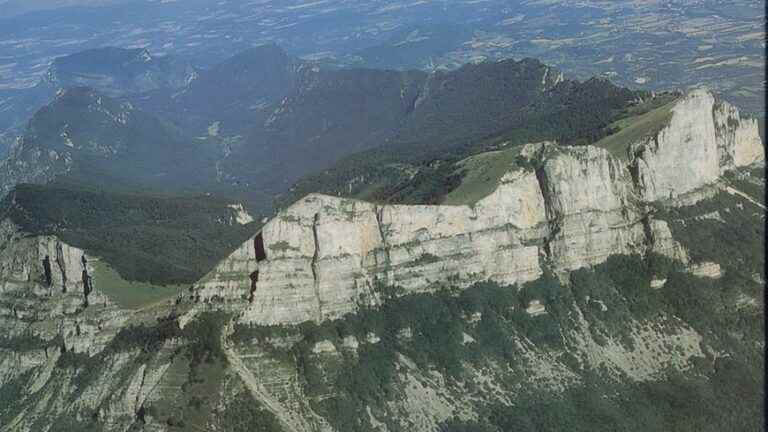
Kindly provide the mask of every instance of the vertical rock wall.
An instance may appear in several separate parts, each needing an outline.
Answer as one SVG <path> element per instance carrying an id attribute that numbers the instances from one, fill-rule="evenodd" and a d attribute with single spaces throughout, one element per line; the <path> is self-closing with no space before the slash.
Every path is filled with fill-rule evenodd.
<path id="1" fill-rule="evenodd" d="M 729 104 L 715 99 L 711 93 L 700 89 L 691 92 L 680 100 L 672 110 L 671 120 L 658 134 L 633 144 L 631 151 L 631 167 L 636 173 L 638 190 L 645 201 L 669 200 L 715 182 L 725 171 L 764 160 L 764 148 L 758 133 L 757 122 L 753 119 L 742 119 L 737 109 Z"/>
<path id="2" fill-rule="evenodd" d="M 630 161 L 615 159 L 606 150 L 591 146 L 563 148 L 551 143 L 529 144 L 521 152 L 526 168 L 517 168 L 505 174 L 494 192 L 473 206 L 381 205 L 311 193 L 267 223 L 257 237 L 245 244 L 192 289 L 192 299 L 202 302 L 222 301 L 241 313 L 242 321 L 263 324 L 281 324 L 337 318 L 363 305 L 376 305 L 385 292 L 403 294 L 429 291 L 443 286 L 466 287 L 483 280 L 508 285 L 539 279 L 545 266 L 562 273 L 603 262 L 611 255 L 654 252 L 687 262 L 687 252 L 673 239 L 666 222 L 653 219 L 647 204 L 676 198 L 717 182 L 724 171 L 763 160 L 763 150 L 755 121 L 742 119 L 736 109 L 699 89 L 682 98 L 673 108 L 671 118 L 655 135 L 629 145 Z"/>
<path id="3" fill-rule="evenodd" d="M 589 146 L 564 149 L 550 145 L 539 150 L 545 154 L 538 156 L 542 163 L 537 170 L 543 194 L 547 203 L 547 217 L 550 229 L 547 247 L 548 256 L 557 270 L 573 270 L 602 262 L 611 254 L 624 254 L 641 252 L 645 242 L 645 233 L 640 222 L 642 218 L 636 201 L 629 172 L 616 159 L 611 157 L 606 150 Z"/>
<path id="4" fill-rule="evenodd" d="M 6 241 L 0 249 L 0 326 L 8 338 L 31 334 L 45 340 L 61 337 L 65 349 L 80 352 L 98 352 L 109 339 L 101 336 L 102 329 L 123 322 L 114 308 L 92 279 L 92 273 L 85 251 L 62 242 L 53 236 L 29 236 L 7 219 L 0 223 L 0 236 Z M 102 323 L 111 322 L 113 318 L 117 320 L 108 326 Z"/>

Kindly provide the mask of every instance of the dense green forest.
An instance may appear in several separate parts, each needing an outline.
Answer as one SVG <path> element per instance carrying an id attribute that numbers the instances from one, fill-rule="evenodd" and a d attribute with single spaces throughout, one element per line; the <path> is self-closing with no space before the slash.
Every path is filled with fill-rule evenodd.
<path id="1" fill-rule="evenodd" d="M 125 279 L 163 284 L 191 283 L 199 279 L 223 257 L 234 249 L 256 230 L 255 224 L 241 225 L 236 222 L 233 209 L 227 207 L 231 202 L 204 195 L 177 196 L 141 193 L 115 192 L 99 188 L 73 184 L 55 183 L 48 185 L 18 185 L 2 202 L 2 213 L 30 234 L 56 235 L 63 241 L 104 259 Z"/>
<path id="2" fill-rule="evenodd" d="M 761 351 L 750 344 L 762 339 L 762 317 L 758 313 L 734 315 L 730 312 L 733 297 L 740 294 L 761 295 L 760 286 L 731 275 L 717 282 L 696 277 L 664 257 L 615 256 L 593 269 L 582 269 L 572 273 L 566 286 L 551 275 L 516 288 L 483 282 L 463 291 L 447 289 L 433 293 L 390 298 L 380 309 L 366 309 L 336 321 L 285 328 L 238 326 L 234 335 L 236 343 L 260 345 L 270 350 L 273 357 L 295 361 L 314 407 L 340 431 L 369 431 L 366 409 L 371 406 L 375 413 L 389 400 L 398 397 L 398 354 L 406 355 L 421 370 L 437 370 L 453 384 L 464 387 L 469 394 L 478 390 L 466 368 L 497 364 L 509 368 L 508 376 L 497 384 L 504 388 L 520 381 L 526 373 L 520 362 L 526 352 L 516 341 L 525 341 L 556 356 L 581 378 L 581 382 L 561 393 L 534 388 L 517 394 L 514 405 L 490 404 L 482 407 L 478 421 L 451 420 L 442 425 L 441 432 L 488 431 L 646 431 L 650 430 L 717 431 L 733 426 L 738 430 L 755 430 L 761 423 Z M 595 340 L 604 345 L 610 337 L 631 349 L 633 341 L 629 336 L 632 322 L 652 322 L 663 331 L 674 333 L 679 325 L 691 325 L 718 352 L 732 352 L 732 357 L 694 358 L 695 368 L 684 372 L 671 368 L 660 381 L 643 382 L 623 379 L 600 369 L 586 368 L 570 351 L 569 332 L 575 330 L 574 312 L 577 308 L 584 314 Z M 356 355 L 343 354 L 338 361 L 328 361 L 311 352 L 315 342 L 330 341 L 341 350 L 344 337 L 353 336 L 362 341 L 372 333 L 380 339 L 376 344 L 362 344 Z M 269 345 L 270 338 L 300 334 L 302 341 L 288 351 Z M 533 298 L 546 304 L 547 314 L 531 317 L 524 310 Z M 650 289 L 650 280 L 661 277 L 669 280 L 661 290 Z M 608 307 L 606 311 L 591 299 L 601 299 Z M 467 316 L 481 316 L 479 322 L 468 321 Z M 394 421 L 387 426 L 398 430 Z M 472 338 L 467 344 L 464 334 Z"/>
<path id="3" fill-rule="evenodd" d="M 344 158 L 332 168 L 299 181 L 290 193 L 278 199 L 282 207 L 310 192 L 321 192 L 336 195 L 348 195 L 375 201 L 395 203 L 438 203 L 461 182 L 461 176 L 455 164 L 468 156 L 491 150 L 513 147 L 531 142 L 553 140 L 565 145 L 590 144 L 618 131 L 616 123 L 620 120 L 639 115 L 675 98 L 676 94 L 661 94 L 653 98 L 649 93 L 632 91 L 615 86 L 606 80 L 595 78 L 584 82 L 564 81 L 544 92 L 530 86 L 531 77 L 541 73 L 542 64 L 529 59 L 504 67 L 487 64 L 465 66 L 439 86 L 440 91 L 430 97 L 398 135 L 379 147 Z M 489 81 L 474 81 L 478 75 Z M 488 69 L 481 72 L 473 69 Z"/>

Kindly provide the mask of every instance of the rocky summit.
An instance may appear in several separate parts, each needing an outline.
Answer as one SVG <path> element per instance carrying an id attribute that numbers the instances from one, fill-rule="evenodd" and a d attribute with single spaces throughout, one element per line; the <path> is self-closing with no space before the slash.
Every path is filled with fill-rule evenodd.
<path id="1" fill-rule="evenodd" d="M 741 117 L 737 109 L 704 90 L 694 90 L 664 109 L 664 122 L 616 146 L 603 139 L 592 145 L 569 146 L 543 141 L 524 145 L 489 193 L 467 205 L 419 205 L 385 204 L 314 193 L 288 205 L 198 282 L 181 286 L 154 286 L 124 279 L 106 260 L 49 234 L 29 232 L 9 218 L 0 223 L 0 423 L 2 431 L 244 431 L 490 431 L 565 428 L 588 430 L 716 430 L 737 421 L 737 431 L 758 428 L 763 347 L 761 308 L 764 272 L 759 255 L 765 208 L 758 191 L 764 191 L 764 151 L 756 121 Z"/>
<path id="2" fill-rule="evenodd" d="M 427 292 L 446 285 L 466 288 L 484 280 L 508 285 L 540 279 L 547 268 L 567 279 L 567 272 L 605 262 L 611 255 L 656 253 L 689 264 L 685 249 L 673 238 L 667 222 L 654 215 L 656 206 L 689 205 L 725 187 L 719 180 L 724 173 L 765 160 L 756 121 L 740 118 L 738 110 L 703 90 L 695 90 L 676 103 L 668 124 L 655 134 L 628 146 L 626 159 L 612 156 L 606 149 L 593 146 L 565 147 L 549 142 L 525 145 L 520 154 L 523 167 L 506 172 L 494 192 L 471 206 L 384 205 L 318 194 L 310 194 L 282 211 L 193 288 L 185 299 L 218 309 L 218 303 L 238 312 L 240 322 L 273 325 L 337 319 L 364 306 L 381 304 L 383 287 L 396 288 L 401 295 Z"/>

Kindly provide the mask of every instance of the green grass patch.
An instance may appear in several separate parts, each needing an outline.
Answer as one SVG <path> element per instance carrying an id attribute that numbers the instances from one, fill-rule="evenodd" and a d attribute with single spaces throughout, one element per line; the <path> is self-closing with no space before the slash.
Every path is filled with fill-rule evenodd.
<path id="1" fill-rule="evenodd" d="M 623 160 L 627 160 L 627 149 L 630 144 L 638 141 L 646 137 L 653 136 L 669 123 L 672 116 L 672 110 L 676 101 L 674 100 L 643 114 L 626 117 L 612 123 L 608 128 L 618 131 L 598 141 L 594 145 L 605 149 L 615 157 Z"/>
<path id="2" fill-rule="evenodd" d="M 94 286 L 96 287 L 122 308 L 133 309 L 143 308 L 162 301 L 170 299 L 176 296 L 184 286 L 182 285 L 162 285 L 146 282 L 128 281 L 124 279 L 111 267 L 105 262 L 98 261 L 91 264 L 94 268 L 93 275 Z"/>
<path id="3" fill-rule="evenodd" d="M 490 194 L 498 187 L 500 179 L 511 169 L 517 166 L 516 160 L 520 153 L 521 147 L 514 147 L 510 149 L 486 152 L 469 157 L 457 163 L 459 173 L 464 173 L 460 185 L 445 196 L 443 204 L 450 205 L 472 205 Z"/>

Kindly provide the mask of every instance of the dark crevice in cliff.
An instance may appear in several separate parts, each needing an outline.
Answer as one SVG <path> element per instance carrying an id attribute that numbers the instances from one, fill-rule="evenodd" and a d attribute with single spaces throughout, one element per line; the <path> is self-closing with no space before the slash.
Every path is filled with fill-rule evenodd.
<path id="1" fill-rule="evenodd" d="M 141 405 L 137 411 L 135 416 L 137 424 L 144 425 L 146 424 L 146 410 L 144 406 L 145 405 Z"/>
<path id="2" fill-rule="evenodd" d="M 384 207 L 378 206 L 378 204 L 375 208 L 375 212 L 377 227 L 379 233 L 383 244 L 386 244 L 386 237 L 384 232 L 383 223 L 383 213 Z"/>
<path id="3" fill-rule="evenodd" d="M 260 231 L 254 239 L 255 257 L 258 263 L 267 259 L 266 252 L 264 246 L 263 235 Z"/>
<path id="4" fill-rule="evenodd" d="M 259 271 L 257 270 L 250 274 L 250 280 L 251 282 L 249 294 L 249 303 L 253 303 L 255 296 L 255 292 L 256 292 L 259 275 Z"/>
<path id="5" fill-rule="evenodd" d="M 642 223 L 644 235 L 644 242 L 646 247 L 646 251 L 649 252 L 652 250 L 655 243 L 655 240 L 652 225 L 652 217 L 650 213 L 644 215 L 640 222 Z"/>
<path id="6" fill-rule="evenodd" d="M 85 307 L 89 307 L 89 295 L 93 292 L 93 287 L 92 276 L 88 272 L 87 263 L 87 259 L 84 254 L 81 258 L 82 268 L 82 277 L 83 289 L 84 301 L 83 303 Z"/>
<path id="7" fill-rule="evenodd" d="M 638 195 L 641 190 L 639 168 L 639 163 L 638 159 L 641 157 L 633 158 L 632 162 L 629 164 L 627 166 L 631 178 L 633 189 Z"/>
<path id="8" fill-rule="evenodd" d="M 319 266 L 318 262 L 319 256 L 319 252 L 318 231 L 317 231 L 320 215 L 319 213 L 316 213 L 313 219 L 312 230 L 314 242 L 314 252 L 311 264 L 311 269 L 313 277 L 314 287 L 314 291 L 317 303 L 318 311 L 318 319 L 320 322 L 323 318 L 322 305 L 320 293 L 319 278 Z"/>
<path id="9" fill-rule="evenodd" d="M 51 287 L 53 282 L 52 277 L 52 272 L 50 256 L 46 255 L 42 262 L 44 272 L 44 276 L 46 285 L 50 288 Z"/>
<path id="10" fill-rule="evenodd" d="M 545 215 L 549 231 L 543 238 L 543 249 L 547 259 L 551 258 L 552 254 L 551 247 L 551 242 L 561 232 L 561 222 L 557 213 L 552 207 L 552 202 L 546 191 L 548 191 L 548 181 L 545 173 L 543 167 L 537 167 L 534 172 L 538 183 L 539 189 L 544 201 Z"/>
<path id="11" fill-rule="evenodd" d="M 383 222 L 383 217 L 384 207 L 376 205 L 374 210 L 375 212 L 377 227 L 381 240 L 383 246 L 382 250 L 384 255 L 383 257 L 384 261 L 383 265 L 388 266 L 390 262 L 390 252 Z M 378 261 L 376 264 L 379 265 Z"/>
<path id="12" fill-rule="evenodd" d="M 135 408 L 136 406 L 135 416 L 137 419 L 141 418 L 143 422 L 144 417 L 143 410 L 144 409 L 143 404 L 140 403 L 141 399 L 142 389 L 144 388 L 147 374 L 147 369 L 146 366 L 142 372 L 141 379 L 138 389 L 134 403 Z"/>
<path id="13" fill-rule="evenodd" d="M 643 145 L 631 146 L 627 149 L 629 162 L 626 167 L 630 175 L 632 190 L 638 200 L 642 200 L 646 186 L 645 181 L 642 177 L 640 171 L 640 164 L 645 162 L 645 154 L 648 150 L 646 144 L 641 144 Z M 658 137 L 658 133 L 652 137 L 655 148 L 659 148 Z"/>
<path id="14" fill-rule="evenodd" d="M 62 292 L 67 293 L 67 277 L 64 259 L 63 248 L 62 244 L 59 242 L 57 242 L 56 247 L 56 262 L 58 266 L 62 276 Z"/>

